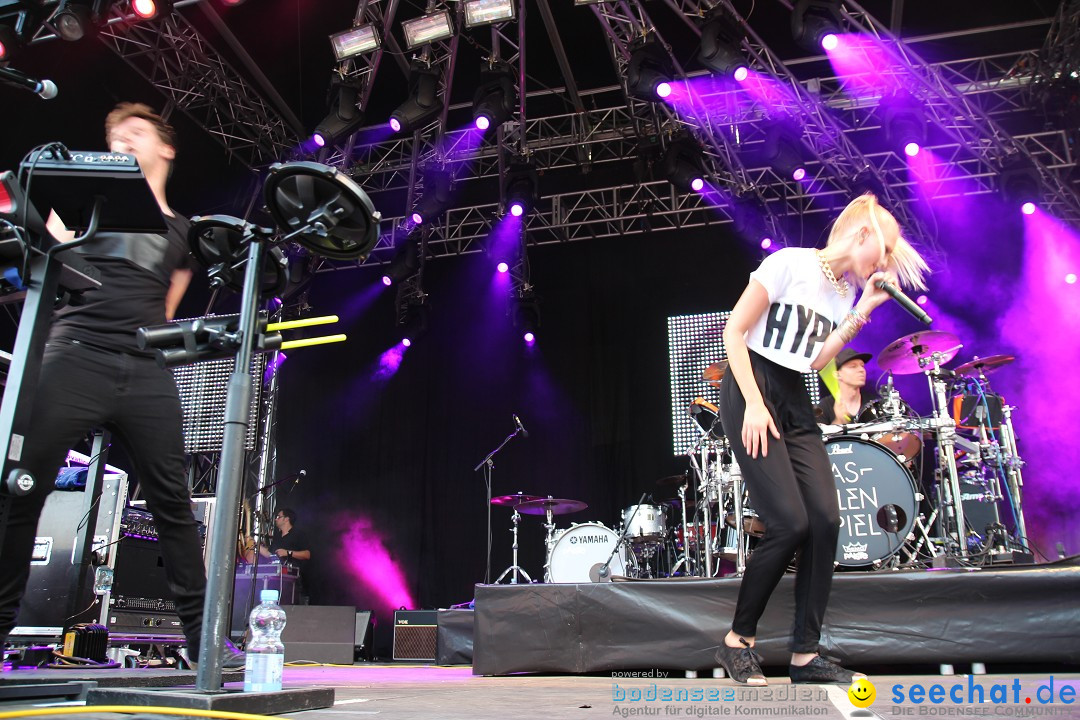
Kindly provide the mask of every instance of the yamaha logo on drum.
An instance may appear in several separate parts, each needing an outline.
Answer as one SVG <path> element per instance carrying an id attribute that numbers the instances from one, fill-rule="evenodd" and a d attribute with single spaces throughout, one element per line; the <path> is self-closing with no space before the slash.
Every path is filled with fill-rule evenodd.
<path id="1" fill-rule="evenodd" d="M 580 537 L 574 536 L 570 537 L 570 544 L 585 544 L 604 543 L 609 541 L 608 537 L 604 535 L 585 535 Z"/>

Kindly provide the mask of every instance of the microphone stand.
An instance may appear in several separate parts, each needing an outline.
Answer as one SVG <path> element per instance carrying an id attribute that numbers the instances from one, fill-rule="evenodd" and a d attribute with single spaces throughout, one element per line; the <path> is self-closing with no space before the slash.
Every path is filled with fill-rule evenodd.
<path id="1" fill-rule="evenodd" d="M 617 541 L 607 559 L 599 569 L 598 577 L 601 580 L 607 579 L 610 571 L 609 566 L 615 554 L 624 543 L 627 533 L 632 525 L 637 513 L 644 501 L 648 493 L 646 492 L 641 497 L 635 506 L 630 518 L 625 523 L 622 531 Z"/>
<path id="2" fill-rule="evenodd" d="M 483 474 L 486 490 L 486 513 L 487 531 L 486 560 L 484 584 L 490 584 L 492 543 L 492 516 L 491 511 L 492 489 L 493 458 L 505 445 L 522 432 L 522 428 L 518 427 L 509 435 L 474 468 L 473 472 L 484 469 Z"/>

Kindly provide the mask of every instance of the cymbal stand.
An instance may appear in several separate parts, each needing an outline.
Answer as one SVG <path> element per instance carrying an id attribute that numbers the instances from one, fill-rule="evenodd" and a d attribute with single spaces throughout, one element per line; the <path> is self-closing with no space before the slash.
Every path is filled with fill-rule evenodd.
<path id="1" fill-rule="evenodd" d="M 546 531 L 545 545 L 546 549 L 546 555 L 544 568 L 545 572 L 545 582 L 551 583 L 552 581 L 550 570 L 551 555 L 555 541 L 555 533 L 554 516 L 551 507 L 547 506 L 545 509 L 545 520 L 544 527 Z M 547 499 L 550 500 L 554 498 L 549 495 Z"/>
<path id="2" fill-rule="evenodd" d="M 712 500 L 709 490 L 714 483 L 711 477 L 712 473 L 709 469 L 709 453 L 711 443 L 706 441 L 706 435 L 701 440 L 693 449 L 695 451 L 700 450 L 700 463 L 692 450 L 689 454 L 690 462 L 699 480 L 698 487 L 700 496 L 699 503 L 699 508 L 702 514 L 703 523 L 702 536 L 699 541 L 704 547 L 705 556 L 704 561 L 704 573 L 701 577 L 713 577 L 713 539 L 711 531 L 710 505 Z"/>
<path id="3" fill-rule="evenodd" d="M 494 583 L 499 585 L 508 573 L 513 573 L 510 580 L 510 584 L 517 584 L 519 574 L 524 576 L 526 582 L 532 583 L 531 578 L 525 570 L 518 565 L 518 552 L 519 548 L 518 537 L 518 527 L 521 517 L 516 505 L 513 507 L 512 520 L 512 534 L 513 538 L 512 551 L 512 565 L 503 571 Z"/>
<path id="4" fill-rule="evenodd" d="M 943 491 L 939 501 L 943 507 L 942 514 L 942 524 L 946 534 L 953 531 L 958 553 L 963 559 L 968 556 L 966 525 L 961 497 L 962 497 L 954 450 L 956 434 L 956 425 L 948 411 L 946 395 L 946 385 L 941 366 L 942 358 L 948 356 L 948 352 L 934 352 L 927 358 L 920 358 L 919 362 L 922 367 L 930 385 L 933 404 L 933 425 L 938 447 L 938 466 L 942 473 L 941 484 Z M 953 527 L 948 527 L 950 518 L 953 522 Z"/>
<path id="5" fill-rule="evenodd" d="M 733 500 L 736 530 L 736 543 L 737 547 L 736 560 L 736 576 L 742 576 L 746 568 L 746 537 L 743 502 L 744 494 L 744 487 L 741 469 L 732 456 L 731 461 L 721 465 L 725 485 L 729 485 L 733 494 Z M 717 537 L 720 533 L 718 528 Z"/>
<path id="6" fill-rule="evenodd" d="M 1007 483 L 1011 501 L 1015 512 L 1018 536 L 1022 540 L 1025 547 L 1030 547 L 1028 539 L 1022 505 L 1022 492 L 1023 482 L 1021 468 L 1025 463 L 1019 455 L 1012 417 L 1013 406 L 1002 404 L 1003 419 L 1001 427 L 1002 442 L 1005 452 L 1004 462 L 1006 470 Z"/>

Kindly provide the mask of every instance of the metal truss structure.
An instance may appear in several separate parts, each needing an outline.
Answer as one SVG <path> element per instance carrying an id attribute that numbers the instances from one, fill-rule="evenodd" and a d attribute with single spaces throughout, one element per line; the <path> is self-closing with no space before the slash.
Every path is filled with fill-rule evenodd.
<path id="1" fill-rule="evenodd" d="M 178 2 L 171 13 L 149 20 L 140 20 L 119 5 L 112 6 L 108 19 L 98 33 L 98 38 L 163 94 L 169 103 L 161 113 L 167 118 L 173 108 L 181 110 L 219 142 L 233 158 L 250 167 L 265 165 L 295 154 L 299 140 L 299 124 L 281 101 L 273 105 L 263 94 L 271 86 L 257 73 L 265 89 L 256 89 L 244 74 L 239 73 L 178 10 L 191 2 Z M 42 5 L 48 16 L 33 38 L 34 43 L 57 38 L 53 18 L 60 8 L 59 3 L 49 1 Z M 203 7 L 203 11 L 223 32 L 226 38 L 235 41 L 211 8 Z M 249 65 L 249 75 L 254 65 L 237 43 L 234 48 Z"/>

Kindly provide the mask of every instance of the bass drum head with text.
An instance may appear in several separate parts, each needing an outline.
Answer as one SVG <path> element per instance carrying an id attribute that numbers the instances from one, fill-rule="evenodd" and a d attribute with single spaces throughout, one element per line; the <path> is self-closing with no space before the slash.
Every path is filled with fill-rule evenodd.
<path id="1" fill-rule="evenodd" d="M 836 551 L 836 561 L 840 566 L 855 567 L 878 564 L 898 552 L 915 523 L 918 511 L 916 488 L 910 473 L 891 451 L 872 441 L 849 437 L 837 437 L 825 442 L 838 495 L 841 522 Z"/>
<path id="2" fill-rule="evenodd" d="M 617 546 L 619 535 L 601 523 L 585 523 L 575 525 L 561 533 L 552 546 L 548 566 L 550 582 L 559 583 L 587 583 L 600 581 L 599 571 L 603 564 L 611 557 L 608 577 L 626 574 L 625 548 L 621 548 L 612 557 L 612 550 Z"/>

